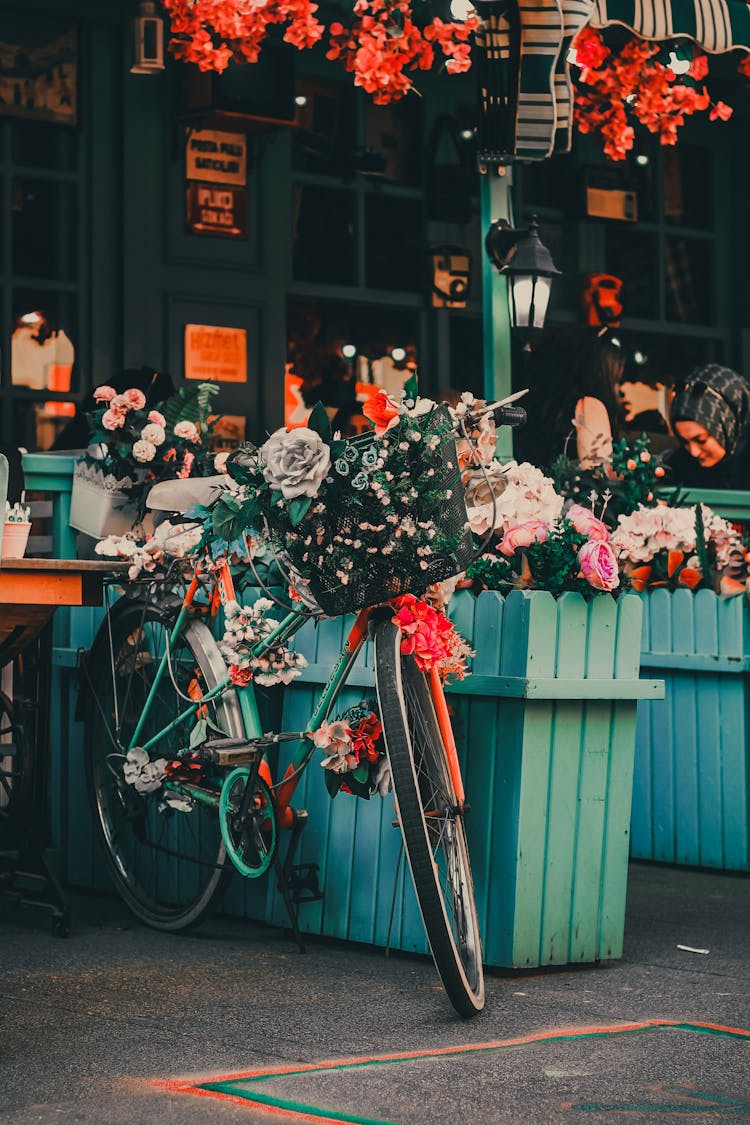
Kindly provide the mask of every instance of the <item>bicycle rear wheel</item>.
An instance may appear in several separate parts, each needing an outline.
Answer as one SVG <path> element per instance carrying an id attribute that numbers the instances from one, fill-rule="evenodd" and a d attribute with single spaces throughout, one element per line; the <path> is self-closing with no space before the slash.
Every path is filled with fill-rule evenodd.
<path id="1" fill-rule="evenodd" d="M 109 873 L 119 894 L 137 917 L 157 930 L 178 931 L 193 927 L 219 901 L 232 872 L 222 840 L 218 814 L 218 795 L 224 775 L 204 778 L 200 785 L 216 792 L 217 808 L 196 802 L 189 812 L 166 806 L 161 792 L 139 793 L 123 776 L 124 757 L 145 704 L 175 619 L 172 611 L 154 603 L 135 601 L 114 607 L 109 624 L 104 621 L 88 659 L 91 695 L 88 703 L 86 761 L 90 797 Z M 170 649 L 171 674 L 166 670 L 149 710 L 138 742 L 143 745 L 189 707 L 189 699 L 203 696 L 226 677 L 225 663 L 208 628 L 198 621 L 188 623 Z M 244 728 L 236 694 L 232 690 L 206 705 L 208 717 L 230 737 L 243 737 Z M 176 759 L 178 750 L 187 745 L 192 721 L 188 720 L 160 738 L 149 752 L 151 759 Z"/>
<path id="2" fill-rule="evenodd" d="M 379 626 L 375 641 L 377 695 L 404 845 L 435 964 L 451 1003 L 462 1016 L 475 1016 L 484 1007 L 484 984 L 479 927 L 463 819 L 457 805 L 445 748 L 427 679 L 417 668 L 413 657 L 400 654 L 401 632 L 389 621 Z"/>

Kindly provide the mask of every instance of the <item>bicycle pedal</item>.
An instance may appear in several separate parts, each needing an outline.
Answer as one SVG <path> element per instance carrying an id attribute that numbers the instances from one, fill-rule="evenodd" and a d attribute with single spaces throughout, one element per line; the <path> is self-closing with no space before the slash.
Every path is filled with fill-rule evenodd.
<path id="1" fill-rule="evenodd" d="M 200 751 L 202 760 L 206 763 L 222 766 L 230 766 L 255 762 L 259 756 L 259 750 L 256 744 L 242 740 L 228 738 L 210 740 L 203 744 Z"/>
<path id="2" fill-rule="evenodd" d="M 320 900 L 324 897 L 319 884 L 319 864 L 307 864 L 293 865 L 287 872 L 287 884 L 294 904 Z"/>

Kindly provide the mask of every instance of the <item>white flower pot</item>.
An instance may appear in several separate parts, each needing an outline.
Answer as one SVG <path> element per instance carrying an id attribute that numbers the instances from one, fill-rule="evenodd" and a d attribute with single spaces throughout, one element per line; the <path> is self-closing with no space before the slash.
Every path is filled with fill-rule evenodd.
<path id="1" fill-rule="evenodd" d="M 76 475 L 73 481 L 69 522 L 72 527 L 97 539 L 110 535 L 123 535 L 133 530 L 137 515 L 136 509 L 125 493 L 115 490 L 108 490 Z"/>
<path id="2" fill-rule="evenodd" d="M 31 526 L 31 522 L 9 522 L 5 521 L 4 526 L 1 557 L 5 559 L 11 559 L 24 557 Z"/>

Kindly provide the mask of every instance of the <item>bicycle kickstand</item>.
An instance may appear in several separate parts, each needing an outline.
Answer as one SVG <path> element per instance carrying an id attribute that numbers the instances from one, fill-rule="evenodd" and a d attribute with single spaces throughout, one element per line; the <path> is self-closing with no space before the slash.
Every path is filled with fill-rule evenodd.
<path id="1" fill-rule="evenodd" d="M 295 865 L 293 862 L 302 830 L 306 824 L 308 815 L 306 809 L 293 809 L 294 821 L 285 857 L 282 862 L 278 850 L 274 862 L 278 886 L 283 898 L 291 924 L 296 944 L 301 954 L 306 951 L 304 941 L 299 927 L 296 907 L 298 903 L 320 900 L 323 896 L 318 885 L 318 864 Z"/>

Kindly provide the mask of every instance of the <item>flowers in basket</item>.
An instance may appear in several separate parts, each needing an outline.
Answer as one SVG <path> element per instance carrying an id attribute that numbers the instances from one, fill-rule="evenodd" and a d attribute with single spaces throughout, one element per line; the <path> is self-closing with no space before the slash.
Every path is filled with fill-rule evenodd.
<path id="1" fill-rule="evenodd" d="M 414 383 L 400 402 L 380 391 L 367 411 L 375 431 L 347 441 L 332 433 L 327 414 L 320 403 L 313 409 L 306 427 L 278 430 L 259 448 L 245 446 L 230 456 L 225 469 L 235 482 L 210 508 L 196 509 L 206 528 L 206 543 L 214 555 L 233 551 L 245 533 L 265 532 L 293 579 L 293 584 L 307 602 L 300 585 L 306 586 L 323 612 L 333 615 L 388 600 L 410 590 L 424 591 L 430 584 L 462 571 L 471 549 L 451 418 L 448 409 L 417 397 Z"/>
<path id="2" fill-rule="evenodd" d="M 135 506 L 137 522 L 144 516 L 146 495 L 153 484 L 166 479 L 203 475 L 212 470 L 207 441 L 212 424 L 209 420 L 210 401 L 219 388 L 215 384 L 202 383 L 190 388 L 183 388 L 156 408 L 149 409 L 145 393 L 136 387 L 119 394 L 110 386 L 100 386 L 93 392 L 97 407 L 89 413 L 90 441 L 85 457 L 76 470 L 76 477 L 109 492 L 120 492 Z"/>

